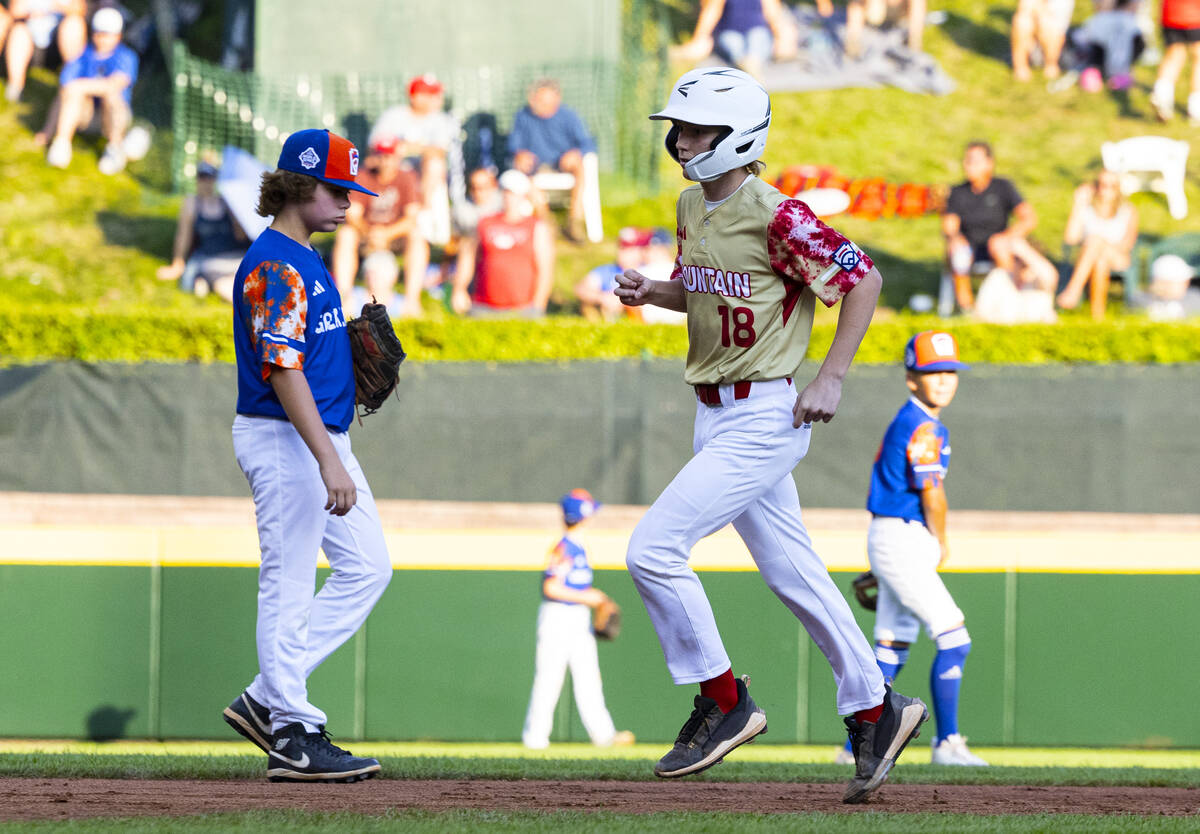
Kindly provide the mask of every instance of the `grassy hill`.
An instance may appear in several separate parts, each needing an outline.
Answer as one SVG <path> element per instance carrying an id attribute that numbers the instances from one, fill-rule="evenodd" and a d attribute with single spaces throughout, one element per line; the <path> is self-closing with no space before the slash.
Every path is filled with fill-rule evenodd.
<path id="1" fill-rule="evenodd" d="M 1049 92 L 1041 79 L 1025 84 L 1013 82 L 1007 61 L 1009 23 L 1015 2 L 982 4 L 969 0 L 948 0 L 933 5 L 948 13 L 944 24 L 926 29 L 926 48 L 958 84 L 956 92 L 939 98 L 887 88 L 778 94 L 773 98 L 775 117 L 765 159 L 769 180 L 790 164 L 834 164 L 845 177 L 879 176 L 894 182 L 952 183 L 962 179 L 959 164 L 964 143 L 978 137 L 992 142 L 999 174 L 1012 178 L 1041 217 L 1034 239 L 1057 257 L 1074 187 L 1098 168 L 1101 142 L 1147 133 L 1189 139 L 1197 134 L 1183 119 L 1166 126 L 1155 123 L 1147 98 L 1155 68 L 1137 66 L 1134 87 L 1125 93 Z M 97 172 L 98 142 L 77 138 L 75 158 L 66 172 L 49 168 L 32 140 L 53 94 L 54 74 L 35 70 L 20 105 L 0 103 L 0 140 L 7 152 L 0 159 L 0 299 L 10 304 L 62 304 L 100 309 L 152 308 L 211 310 L 217 299 L 196 300 L 155 279 L 153 270 L 169 257 L 179 197 L 171 192 L 167 167 L 170 133 L 159 129 L 152 155 L 112 178 Z M 836 219 L 832 222 L 874 256 L 885 277 L 884 305 L 899 309 L 914 291 L 935 292 L 942 248 L 935 215 L 917 219 Z M 608 243 L 560 246 L 554 303 L 565 312 L 572 311 L 571 287 L 586 270 L 613 257 L 615 230 L 625 224 L 672 226 L 674 197 L 683 182 L 676 171 L 665 167 L 663 193 L 651 199 L 623 200 L 616 182 L 607 191 L 605 218 Z M 1135 194 L 1144 234 L 1157 237 L 1194 228 L 1200 190 L 1194 177 L 1187 184 L 1194 217 L 1173 221 L 1160 195 Z M 1078 20 L 1091 6 L 1082 2 L 1075 13 Z"/>

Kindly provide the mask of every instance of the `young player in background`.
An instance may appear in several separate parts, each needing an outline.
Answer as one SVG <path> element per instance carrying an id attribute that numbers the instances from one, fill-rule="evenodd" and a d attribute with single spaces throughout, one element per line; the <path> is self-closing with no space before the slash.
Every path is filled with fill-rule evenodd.
<path id="1" fill-rule="evenodd" d="M 848 240 L 818 220 L 805 203 L 787 198 L 757 176 L 771 118 L 770 102 L 764 87 L 740 69 L 716 68 L 689 71 L 674 85 L 666 108 L 650 118 L 671 121 L 665 147 L 696 185 L 683 191 L 677 203 L 677 263 L 670 281 L 653 281 L 635 270 L 618 277 L 617 295 L 629 305 L 653 304 L 687 313 L 689 349 L 684 376 L 697 395 L 693 457 L 649 509 L 631 536 L 626 562 L 659 638 L 675 684 L 699 683 L 700 694 L 672 749 L 656 765 L 655 774 L 672 778 L 702 771 L 767 729 L 766 718 L 732 670 L 703 587 L 688 561 L 694 543 L 732 522 L 769 586 L 801 622 L 830 662 L 837 685 L 837 701 L 853 745 L 858 768 L 843 797 L 847 803 L 863 802 L 884 781 L 898 756 L 929 715 L 922 702 L 895 693 L 885 683 L 851 611 L 813 548 L 801 520 L 797 489 L 791 472 L 808 451 L 812 421 L 829 422 L 837 410 L 844 378 L 872 316 L 882 279 L 870 260 Z M 797 394 L 793 382 L 807 349 L 816 298 L 830 306 L 842 299 L 835 339 L 814 379 Z"/>
<path id="2" fill-rule="evenodd" d="M 634 743 L 634 735 L 628 731 L 617 731 L 604 700 L 592 614 L 593 609 L 608 600 L 608 596 L 592 585 L 593 576 L 582 538 L 583 528 L 601 506 L 585 489 L 575 489 L 561 497 L 565 533 L 553 550 L 542 580 L 542 602 L 539 608 L 537 623 L 535 675 L 522 736 L 524 746 L 533 749 L 548 748 L 554 713 L 569 667 L 579 716 L 593 744 L 600 746 L 625 746 Z"/>
<path id="3" fill-rule="evenodd" d="M 237 415 L 233 427 L 234 452 L 253 492 L 261 553 L 256 640 L 260 673 L 223 713 L 227 723 L 267 752 L 270 781 L 350 782 L 375 776 L 381 768 L 375 759 L 355 757 L 330 743 L 324 713 L 308 701 L 307 680 L 312 671 L 359 629 L 391 579 L 391 565 L 374 499 L 346 433 L 355 413 L 356 394 L 350 344 L 336 282 L 308 240 L 315 232 L 332 232 L 345 218 L 351 188 L 375 196 L 357 183 L 358 151 L 349 141 L 324 129 L 291 133 L 282 148 L 276 171 L 263 176 L 258 213 L 275 219 L 248 250 L 235 279 L 233 324 L 238 377 Z M 314 598 L 318 550 L 323 549 L 333 571 Z"/>
<path id="4" fill-rule="evenodd" d="M 870 568 L 878 583 L 874 636 L 876 660 L 887 682 L 893 682 L 907 660 L 911 644 L 916 641 L 922 623 L 938 647 L 929 676 L 937 727 L 932 756 L 933 764 L 979 766 L 988 764 L 968 749 L 965 738 L 958 733 L 957 711 L 964 664 L 972 644 L 961 613 L 937 572 L 948 556 L 946 529 L 947 504 L 944 483 L 951 451 L 948 431 L 940 420 L 940 411 L 952 402 L 958 386 L 957 372 L 969 367 L 960 361 L 955 338 L 948 332 L 926 331 L 912 337 L 905 349 L 906 384 L 912 395 L 889 424 L 873 466 L 867 507 L 873 515 L 868 534 Z M 848 763 L 848 750 L 842 750 L 837 761 Z"/>

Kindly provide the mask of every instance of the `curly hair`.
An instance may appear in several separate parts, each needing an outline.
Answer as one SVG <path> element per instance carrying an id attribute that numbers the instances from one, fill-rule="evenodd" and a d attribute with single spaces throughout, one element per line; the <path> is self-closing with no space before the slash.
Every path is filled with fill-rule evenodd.
<path id="1" fill-rule="evenodd" d="M 256 210 L 259 215 L 265 217 L 279 214 L 286 205 L 311 201 L 319 182 L 316 178 L 284 170 L 277 170 L 262 175 L 258 204 Z"/>

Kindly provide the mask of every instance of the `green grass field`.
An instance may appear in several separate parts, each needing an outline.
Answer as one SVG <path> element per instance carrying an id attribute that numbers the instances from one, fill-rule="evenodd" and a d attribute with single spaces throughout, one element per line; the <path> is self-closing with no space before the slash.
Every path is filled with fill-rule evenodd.
<path id="1" fill-rule="evenodd" d="M 1073 814 L 1037 815 L 894 814 L 868 809 L 847 815 L 803 811 L 792 814 L 664 813 L 630 815 L 607 812 L 514 812 L 459 810 L 439 813 L 394 809 L 382 815 L 288 811 L 220 813 L 174 819 L 151 817 L 40 822 L 0 823 L 0 831 L 162 831 L 199 832 L 280 830 L 308 832 L 355 831 L 563 831 L 605 832 L 694 830 L 731 832 L 794 831 L 872 832 L 1199 831 L 1200 817 L 1164 818 Z M 919 747 L 907 754 L 890 779 L 890 784 L 1067 785 L 1200 788 L 1200 751 L 978 748 L 994 765 L 985 769 L 947 769 L 928 765 L 928 751 Z M 653 782 L 649 765 L 662 752 L 659 745 L 641 745 L 620 750 L 600 750 L 584 745 L 557 745 L 548 751 L 531 752 L 513 744 L 364 743 L 354 745 L 354 752 L 380 757 L 386 779 L 612 780 Z M 132 742 L 94 743 L 8 740 L 0 743 L 0 778 L 219 779 L 255 781 L 263 778 L 263 758 L 239 742 Z M 831 765 L 828 746 L 761 745 L 746 748 L 720 766 L 688 782 L 842 783 L 849 768 Z"/>

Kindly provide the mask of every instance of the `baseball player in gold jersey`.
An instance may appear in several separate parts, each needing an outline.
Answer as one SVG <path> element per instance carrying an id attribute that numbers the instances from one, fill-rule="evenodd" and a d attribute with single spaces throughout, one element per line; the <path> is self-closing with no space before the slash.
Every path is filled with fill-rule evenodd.
<path id="1" fill-rule="evenodd" d="M 689 344 L 685 378 L 697 395 L 693 456 L 650 508 L 631 536 L 626 562 L 659 637 L 670 673 L 677 684 L 699 683 L 700 692 L 674 746 L 655 766 L 657 776 L 676 777 L 702 771 L 767 729 L 766 716 L 749 695 L 745 678 L 735 678 L 702 585 L 687 561 L 695 542 L 732 522 L 768 585 L 801 622 L 833 667 L 838 703 L 852 743 L 857 770 L 843 801 L 862 802 L 883 783 L 901 752 L 929 715 L 921 700 L 898 695 L 884 682 L 869 644 L 812 545 L 803 524 L 792 471 L 808 450 L 814 421 L 829 422 L 837 410 L 844 378 L 872 316 L 882 280 L 870 259 L 844 237 L 821 222 L 803 202 L 788 198 L 757 176 L 771 118 L 770 97 L 752 76 L 732 68 L 702 68 L 685 73 L 673 87 L 667 107 L 650 118 L 671 121 L 665 147 L 695 185 L 683 191 L 677 203 L 677 261 L 670 281 L 654 281 L 631 269 L 618 277 L 617 296 L 627 305 L 653 304 L 687 313 Z M 835 338 L 814 379 L 802 388 L 794 380 L 806 351 L 817 298 L 828 306 L 842 302 Z"/>

